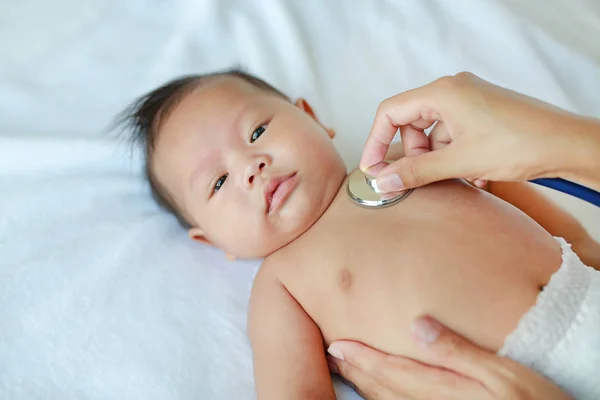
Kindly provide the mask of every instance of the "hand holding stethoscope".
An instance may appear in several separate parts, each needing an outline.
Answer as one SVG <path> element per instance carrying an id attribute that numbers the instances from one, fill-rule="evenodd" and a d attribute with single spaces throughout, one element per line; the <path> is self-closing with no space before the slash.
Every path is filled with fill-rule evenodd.
<path id="1" fill-rule="evenodd" d="M 425 86 L 399 94 L 382 102 L 377 111 L 372 129 L 367 140 L 360 165 L 364 172 L 378 173 L 377 182 L 380 191 L 389 192 L 416 187 L 439 180 L 451 178 L 465 178 L 481 185 L 485 180 L 498 181 L 530 180 L 549 177 L 561 177 L 600 190 L 600 121 L 576 115 L 537 100 L 491 84 L 469 73 L 462 73 L 455 76 L 441 78 Z M 600 194 L 584 187 L 570 185 L 566 182 L 546 181 L 550 186 L 577 196 L 600 206 Z M 381 163 L 398 128 L 402 138 L 405 157 L 384 168 Z M 436 123 L 428 137 L 423 131 Z M 555 184 L 567 184 L 566 191 Z"/>

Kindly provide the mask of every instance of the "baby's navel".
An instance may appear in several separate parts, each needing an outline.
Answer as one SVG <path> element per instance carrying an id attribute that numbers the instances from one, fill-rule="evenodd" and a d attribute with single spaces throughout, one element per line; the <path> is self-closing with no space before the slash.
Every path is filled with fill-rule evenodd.
<path id="1" fill-rule="evenodd" d="M 342 291 L 348 291 L 352 283 L 352 279 L 351 272 L 346 268 L 341 268 L 339 272 L 338 281 L 339 286 Z"/>

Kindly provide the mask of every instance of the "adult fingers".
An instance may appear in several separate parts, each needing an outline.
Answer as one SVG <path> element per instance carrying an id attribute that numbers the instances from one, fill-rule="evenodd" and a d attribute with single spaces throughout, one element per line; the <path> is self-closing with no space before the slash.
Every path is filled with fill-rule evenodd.
<path id="1" fill-rule="evenodd" d="M 375 370 L 378 365 L 385 364 L 389 362 L 387 354 L 378 351 L 360 343 L 352 341 L 343 341 L 336 341 L 329 346 L 328 351 L 330 355 L 351 365 L 354 367 L 367 372 Z"/>
<path id="2" fill-rule="evenodd" d="M 434 127 L 430 133 L 428 138 L 430 145 L 431 150 L 438 150 L 446 146 L 452 142 L 452 139 L 446 125 L 443 121 L 439 121 Z"/>
<path id="3" fill-rule="evenodd" d="M 408 157 L 418 155 L 432 150 L 431 149 L 429 139 L 425 133 L 423 129 L 416 127 L 413 124 L 400 127 L 404 155 Z"/>
<path id="4" fill-rule="evenodd" d="M 330 372 L 338 375 L 358 393 L 365 399 L 404 399 L 404 397 L 396 396 L 394 397 L 388 388 L 376 384 L 374 377 L 360 367 L 333 356 L 327 356 L 327 361 Z"/>
<path id="5" fill-rule="evenodd" d="M 468 166 L 461 157 L 461 147 L 457 145 L 453 145 L 411 157 L 404 157 L 392 163 L 388 166 L 381 170 L 377 178 L 378 186 L 382 192 L 387 193 L 422 186 L 435 181 L 459 177 L 467 176 L 469 171 Z"/>
<path id="6" fill-rule="evenodd" d="M 504 399 L 547 399 L 566 400 L 572 398 L 556 385 L 534 371 L 508 358 L 496 355 L 481 348 L 455 333 L 430 317 L 424 316 L 414 321 L 412 328 L 414 337 L 425 349 L 431 360 L 427 361 L 451 370 L 481 383 L 481 388 L 486 388 L 487 398 Z"/>
<path id="7" fill-rule="evenodd" d="M 426 124 L 438 118 L 431 117 L 437 113 L 432 112 L 432 97 L 431 83 L 420 88 L 410 90 L 384 100 L 378 107 L 371 130 L 367 139 L 360 163 L 361 170 L 366 171 L 369 167 L 382 161 L 384 158 L 390 144 L 397 132 L 399 127 L 413 123 L 418 127 Z"/>
<path id="8" fill-rule="evenodd" d="M 484 399 L 489 398 L 490 394 L 480 382 L 445 369 L 427 365 L 404 357 L 388 355 L 356 342 L 340 341 L 334 343 L 330 348 L 335 350 L 330 352 L 340 358 L 329 358 L 330 368 L 350 382 L 368 398 L 388 399 L 412 399 L 417 400 L 434 398 L 457 399 Z"/>
<path id="9" fill-rule="evenodd" d="M 412 333 L 416 340 L 426 348 L 429 357 L 427 361 L 443 367 L 485 383 L 496 380 L 496 370 L 500 365 L 501 358 L 481 348 L 452 331 L 429 316 L 423 316 L 414 321 L 412 328 Z"/>
<path id="10" fill-rule="evenodd" d="M 430 133 L 429 136 L 430 147 L 432 151 L 438 150 L 452 143 L 453 138 L 452 137 L 449 130 L 446 125 L 443 121 L 439 121 L 434 127 Z M 487 185 L 487 180 L 476 177 L 469 177 L 471 178 L 462 177 L 467 179 L 475 186 L 481 189 L 486 189 Z M 379 169 L 383 171 L 383 168 Z"/>

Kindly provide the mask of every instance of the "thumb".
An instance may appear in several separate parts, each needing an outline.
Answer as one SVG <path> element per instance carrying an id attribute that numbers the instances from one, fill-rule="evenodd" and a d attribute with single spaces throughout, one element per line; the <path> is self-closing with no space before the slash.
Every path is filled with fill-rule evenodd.
<path id="1" fill-rule="evenodd" d="M 428 152 L 414 156 L 403 157 L 381 170 L 377 178 L 377 184 L 380 191 L 386 193 L 422 186 L 437 181 L 446 179 L 462 177 L 462 172 L 464 160 L 459 160 L 457 156 L 460 153 L 455 146 L 449 145 L 441 149 Z"/>
<path id="2" fill-rule="evenodd" d="M 479 347 L 470 341 L 454 332 L 430 316 L 421 316 L 414 321 L 412 325 L 412 332 L 415 339 L 420 345 L 426 349 L 428 358 L 425 362 L 435 364 L 471 378 L 484 382 L 489 381 L 494 369 L 494 364 L 497 361 L 493 354 Z"/>

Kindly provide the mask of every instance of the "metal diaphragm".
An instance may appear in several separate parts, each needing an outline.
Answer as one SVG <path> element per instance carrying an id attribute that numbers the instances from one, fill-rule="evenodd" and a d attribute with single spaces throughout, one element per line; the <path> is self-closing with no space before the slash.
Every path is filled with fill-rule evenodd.
<path id="1" fill-rule="evenodd" d="M 378 188 L 376 177 L 364 173 L 359 169 L 355 169 L 350 175 L 347 182 L 347 193 L 352 200 L 357 204 L 363 207 L 374 208 L 380 208 L 390 206 L 403 200 L 411 194 L 414 189 L 410 189 L 397 192 L 387 193 L 381 193 Z"/>

